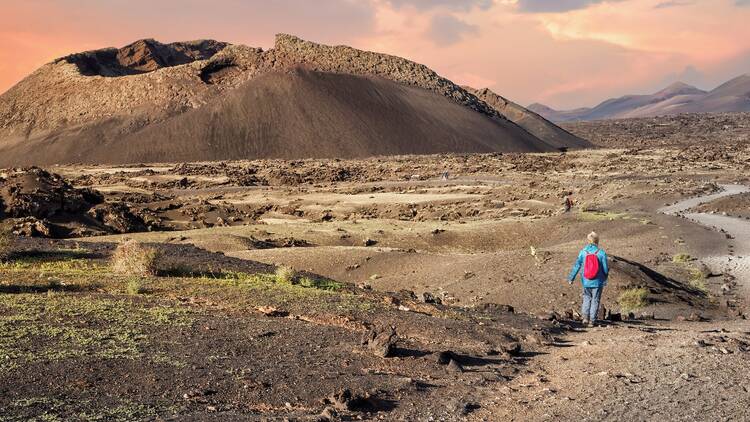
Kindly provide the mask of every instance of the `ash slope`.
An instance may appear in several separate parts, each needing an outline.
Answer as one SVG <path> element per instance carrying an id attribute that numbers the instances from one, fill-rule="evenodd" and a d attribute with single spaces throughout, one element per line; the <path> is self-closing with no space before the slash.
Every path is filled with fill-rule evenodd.
<path id="1" fill-rule="evenodd" d="M 225 98 L 166 120 L 149 125 L 138 131 L 115 136 L 128 123 L 113 119 L 60 140 L 27 141 L 14 151 L 21 156 L 34 156 L 37 151 L 45 151 L 45 155 L 37 155 L 37 160 L 73 162 L 155 162 L 235 159 L 241 157 L 292 158 L 348 158 L 400 154 L 424 154 L 448 152 L 547 151 L 550 147 L 531 135 L 506 122 L 491 119 L 429 91 L 402 85 L 381 78 L 336 74 L 299 69 L 288 72 L 273 72 L 261 75 L 227 94 Z M 84 156 L 79 148 L 83 142 L 87 147 Z"/>
<path id="2" fill-rule="evenodd" d="M 589 142 L 577 136 L 558 126 L 536 113 L 502 97 L 491 90 L 487 88 L 477 90 L 466 86 L 466 89 L 491 106 L 504 116 L 535 136 L 558 148 L 583 148 L 590 147 Z"/>
<path id="3" fill-rule="evenodd" d="M 86 52 L 59 59 L 41 68 L 0 97 L 0 165 L 73 163 L 120 163 L 136 161 L 193 161 L 211 159 L 336 157 L 453 152 L 533 152 L 588 145 L 561 145 L 558 140 L 540 140 L 471 93 L 424 66 L 398 57 L 363 51 L 343 46 L 331 47 L 304 41 L 290 35 L 279 35 L 274 49 L 266 50 L 211 41 L 164 44 L 146 39 L 120 49 L 109 49 Z"/>

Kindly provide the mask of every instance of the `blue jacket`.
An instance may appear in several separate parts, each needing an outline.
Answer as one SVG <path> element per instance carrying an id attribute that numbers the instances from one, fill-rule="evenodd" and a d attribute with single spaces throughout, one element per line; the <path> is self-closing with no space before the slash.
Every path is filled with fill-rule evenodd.
<path id="1" fill-rule="evenodd" d="M 609 271 L 606 252 L 602 249 L 592 244 L 587 244 L 579 253 L 568 278 L 569 281 L 574 281 L 580 270 L 581 274 L 581 280 L 584 288 L 600 288 L 606 285 Z M 588 279 L 583 276 L 582 268 L 584 264 L 586 255 L 589 253 L 593 253 L 598 249 L 597 257 L 599 261 L 599 272 L 596 278 L 592 279 Z"/>

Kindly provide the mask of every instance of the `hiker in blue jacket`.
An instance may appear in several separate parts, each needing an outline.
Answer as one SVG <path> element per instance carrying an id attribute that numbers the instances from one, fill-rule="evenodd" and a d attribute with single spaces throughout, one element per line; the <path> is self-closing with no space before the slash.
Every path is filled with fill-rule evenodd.
<path id="1" fill-rule="evenodd" d="M 607 282 L 609 270 L 605 251 L 599 247 L 599 235 L 595 232 L 591 232 L 587 237 L 588 243 L 579 253 L 568 278 L 568 283 L 572 284 L 580 270 L 583 290 L 582 297 L 583 298 L 581 312 L 584 324 L 590 327 L 594 326 L 598 312 L 603 289 Z"/>

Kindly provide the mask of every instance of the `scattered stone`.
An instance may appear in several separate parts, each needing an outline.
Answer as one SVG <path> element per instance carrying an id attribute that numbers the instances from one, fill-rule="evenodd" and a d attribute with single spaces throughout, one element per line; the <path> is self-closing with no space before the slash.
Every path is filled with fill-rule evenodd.
<path id="1" fill-rule="evenodd" d="M 372 329 L 365 333 L 362 339 L 361 344 L 369 349 L 374 355 L 384 358 L 391 357 L 395 350 L 395 346 L 398 341 L 398 337 L 394 327 L 391 327 L 380 331 Z"/>
<path id="2" fill-rule="evenodd" d="M 639 315 L 639 319 L 644 320 L 653 320 L 655 319 L 655 315 L 653 311 L 649 311 L 651 312 L 643 312 Z"/>
<path id="3" fill-rule="evenodd" d="M 477 403 L 471 402 L 462 402 L 460 400 L 457 407 L 459 412 L 462 416 L 465 416 L 481 408 L 481 405 Z"/>
<path id="4" fill-rule="evenodd" d="M 556 321 L 560 320 L 560 315 L 557 313 L 553 311 L 549 311 L 549 312 L 539 314 L 538 317 L 539 319 L 547 321 Z"/>
<path id="5" fill-rule="evenodd" d="M 705 341 L 706 340 L 701 339 L 694 341 L 694 345 L 698 347 L 706 347 L 710 345 Z"/>
<path id="6" fill-rule="evenodd" d="M 39 220 L 34 217 L 28 217 L 16 220 L 13 224 L 12 229 L 13 233 L 19 236 L 32 237 L 43 237 L 45 238 L 54 237 L 55 227 L 46 220 Z"/>
<path id="7" fill-rule="evenodd" d="M 441 365 L 447 365 L 453 360 L 458 357 L 457 356 L 454 352 L 450 351 L 443 351 L 437 354 L 437 363 Z"/>
<path id="8" fill-rule="evenodd" d="M 439 297 L 435 297 L 432 293 L 427 292 L 423 292 L 422 299 L 423 303 L 432 304 L 442 304 L 442 302 L 440 298 Z"/>
<path id="9" fill-rule="evenodd" d="M 606 320 L 616 322 L 622 321 L 622 314 L 620 313 L 613 313 L 610 309 L 605 317 Z"/>
<path id="10" fill-rule="evenodd" d="M 328 398 L 324 400 L 324 404 L 331 405 L 334 411 L 372 412 L 380 411 L 379 401 L 377 396 L 381 392 L 367 392 L 353 393 L 350 389 L 346 388 L 332 395 Z M 338 416 L 334 416 L 336 419 Z"/>
<path id="11" fill-rule="evenodd" d="M 448 365 L 448 370 L 453 371 L 451 372 L 456 372 L 460 373 L 464 371 L 463 367 L 459 362 L 454 359 L 451 359 Z"/>
<path id="12" fill-rule="evenodd" d="M 338 419 L 338 412 L 335 407 L 329 406 L 327 406 L 320 414 L 321 418 L 319 420 L 322 422 L 332 422 Z"/>
<path id="13" fill-rule="evenodd" d="M 398 292 L 400 296 L 401 296 L 406 300 L 411 300 L 416 301 L 418 298 L 415 292 L 411 290 L 405 290 L 403 289 Z"/>
<path id="14" fill-rule="evenodd" d="M 483 312 L 491 314 L 495 314 L 514 313 L 515 311 L 514 307 L 510 305 L 506 305 L 493 303 L 484 303 L 476 307 Z"/>
<path id="15" fill-rule="evenodd" d="M 688 321 L 695 322 L 708 321 L 708 319 L 704 317 L 700 314 L 696 312 L 692 312 L 687 318 L 684 318 Z"/>
<path id="16" fill-rule="evenodd" d="M 259 310 L 258 311 L 266 316 L 271 317 L 285 317 L 289 315 L 289 313 L 285 311 L 279 310 L 278 308 L 271 306 L 261 306 L 255 309 Z"/>

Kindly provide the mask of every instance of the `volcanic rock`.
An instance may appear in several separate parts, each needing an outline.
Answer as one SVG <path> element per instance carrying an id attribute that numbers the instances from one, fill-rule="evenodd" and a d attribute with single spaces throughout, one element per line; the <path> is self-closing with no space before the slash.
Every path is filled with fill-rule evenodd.
<path id="1" fill-rule="evenodd" d="M 41 164 L 80 162 L 103 163 L 196 161 L 249 158 L 288 158 L 357 157 L 400 154 L 426 154 L 446 152 L 539 152 L 589 145 L 576 138 L 538 137 L 507 119 L 498 109 L 425 66 L 397 57 L 340 46 L 319 45 L 288 35 L 278 35 L 274 49 L 267 50 L 209 40 L 164 44 L 151 40 L 141 40 L 120 49 L 111 48 L 70 55 L 43 66 L 0 97 L 0 165 Z M 240 183 L 250 185 L 263 183 L 248 175 Z"/>

